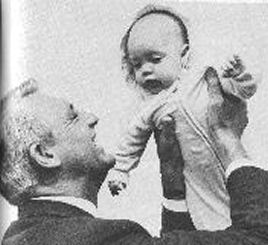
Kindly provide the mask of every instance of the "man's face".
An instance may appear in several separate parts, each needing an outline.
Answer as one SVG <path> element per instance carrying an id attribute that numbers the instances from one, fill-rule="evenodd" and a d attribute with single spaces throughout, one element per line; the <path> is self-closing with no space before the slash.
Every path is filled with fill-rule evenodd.
<path id="1" fill-rule="evenodd" d="M 181 36 L 181 32 L 179 26 L 171 17 L 160 14 L 151 14 L 144 17 L 137 22 L 133 27 L 130 33 L 128 44 L 129 61 L 134 70 L 134 74 L 136 83 L 149 93 L 156 94 L 172 85 L 177 78 L 178 80 L 181 69 L 181 55 L 184 45 Z"/>
<path id="2" fill-rule="evenodd" d="M 94 114 L 77 111 L 73 105 L 63 100 L 54 98 L 37 93 L 29 99 L 33 109 L 34 109 L 37 117 L 42 120 L 51 128 L 55 141 L 55 145 L 53 146 L 62 164 L 62 169 L 70 174 L 75 176 L 89 174 L 100 173 L 105 175 L 109 169 L 114 165 L 114 158 L 110 155 L 105 153 L 104 149 L 95 143 L 96 134 L 95 127 L 99 119 Z"/>

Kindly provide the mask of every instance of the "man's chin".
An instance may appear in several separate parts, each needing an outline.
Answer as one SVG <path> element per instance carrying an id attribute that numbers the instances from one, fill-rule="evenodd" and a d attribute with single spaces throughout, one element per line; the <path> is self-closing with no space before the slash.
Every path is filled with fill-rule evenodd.
<path id="1" fill-rule="evenodd" d="M 91 176 L 93 173 L 93 179 L 95 179 L 99 184 L 100 185 L 104 182 L 105 178 L 106 178 L 109 171 L 115 164 L 115 159 L 112 154 L 105 153 L 105 151 L 103 151 L 103 153 L 100 157 L 99 155 L 97 166 L 93 171 L 91 169 Z"/>
<path id="2" fill-rule="evenodd" d="M 109 170 L 114 167 L 115 163 L 115 159 L 113 155 L 108 153 L 105 153 L 101 158 L 102 165 L 105 165 L 108 170 Z"/>
<path id="3" fill-rule="evenodd" d="M 98 147 L 98 160 L 100 165 L 104 167 L 104 168 L 109 170 L 110 169 L 115 165 L 115 159 L 113 155 L 109 153 L 106 152 L 103 147 Z"/>

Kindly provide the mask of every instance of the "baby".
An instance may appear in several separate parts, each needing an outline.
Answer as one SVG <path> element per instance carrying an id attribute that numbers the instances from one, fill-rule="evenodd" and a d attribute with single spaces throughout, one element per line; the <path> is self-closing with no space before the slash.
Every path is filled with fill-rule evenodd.
<path id="1" fill-rule="evenodd" d="M 225 188 L 224 161 L 210 139 L 206 121 L 206 106 L 208 102 L 207 97 L 206 80 L 220 77 L 222 88 L 226 95 L 240 101 L 250 97 L 256 92 L 256 86 L 251 75 L 245 72 L 245 68 L 238 55 L 228 64 L 220 75 L 212 67 L 200 69 L 198 72 L 190 71 L 186 73 L 190 44 L 186 26 L 178 14 L 171 10 L 164 7 L 150 5 L 141 11 L 129 28 L 122 41 L 123 61 L 128 73 L 127 79 L 135 82 L 142 93 L 150 97 L 146 103 L 147 105 L 133 118 L 121 140 L 116 155 L 116 165 L 109 173 L 109 186 L 112 194 L 116 194 L 127 186 L 129 173 L 138 163 L 152 133 L 161 127 L 163 123 L 171 118 L 175 121 L 176 145 L 175 151 L 178 155 L 178 166 L 173 166 L 176 173 L 171 173 L 177 177 L 171 188 L 176 191 L 175 198 L 168 194 L 169 190 L 165 190 L 165 181 L 162 180 L 164 197 L 163 203 L 164 209 L 162 219 L 172 221 L 178 213 L 182 214 L 177 220 L 182 219 L 186 228 L 192 228 L 213 230 L 224 229 L 230 225 L 229 197 Z M 246 117 L 243 125 L 233 123 L 240 137 L 247 123 Z M 174 153 L 174 147 L 169 151 Z M 172 227 L 177 229 L 182 227 Z"/>

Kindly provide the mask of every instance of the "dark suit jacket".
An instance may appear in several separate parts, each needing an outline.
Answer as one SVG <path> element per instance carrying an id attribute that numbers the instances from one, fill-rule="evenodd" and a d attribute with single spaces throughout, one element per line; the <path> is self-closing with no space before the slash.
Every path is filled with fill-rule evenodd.
<path id="1" fill-rule="evenodd" d="M 6 233 L 2 242 L 3 245 L 57 245 L 127 245 L 143 245 L 147 244 L 168 245 L 174 244 L 179 245 L 249 245 L 253 244 L 264 245 L 268 245 L 268 172 L 252 167 L 244 167 L 233 172 L 229 178 L 227 188 L 231 197 L 231 204 L 232 226 L 224 231 L 213 232 L 199 231 L 175 231 L 165 234 L 161 239 L 153 238 L 139 225 L 133 222 L 125 220 L 118 221 L 112 220 L 106 220 L 95 218 L 82 210 L 62 203 L 49 201 L 30 201 L 19 207 L 19 219 L 10 226 Z"/>

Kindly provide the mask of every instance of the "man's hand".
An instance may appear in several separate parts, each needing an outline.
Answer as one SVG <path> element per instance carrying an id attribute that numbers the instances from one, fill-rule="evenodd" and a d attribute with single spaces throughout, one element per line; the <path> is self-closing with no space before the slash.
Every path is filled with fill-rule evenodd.
<path id="1" fill-rule="evenodd" d="M 206 74 L 205 74 L 208 87 L 208 91 L 209 101 L 207 109 L 207 120 L 211 135 L 218 149 L 222 152 L 223 156 L 226 160 L 226 163 L 225 170 L 231 162 L 237 159 L 248 158 L 247 154 L 240 140 L 242 133 L 246 126 L 248 121 L 247 114 L 247 108 L 245 102 L 233 96 L 223 94 L 218 75 L 215 69 L 211 67 L 207 69 Z"/>
<path id="2" fill-rule="evenodd" d="M 246 102 L 234 96 L 229 94 L 223 93 L 218 75 L 216 71 L 211 67 L 209 67 L 205 74 L 208 85 L 209 102 L 208 109 L 208 124 L 211 130 L 215 131 L 220 130 L 231 130 L 233 134 L 237 136 L 240 139 L 243 132 L 248 123 L 247 111 L 247 107 Z M 236 69 L 242 69 L 240 66 Z"/>
<path id="3" fill-rule="evenodd" d="M 160 123 L 155 131 L 155 135 L 156 139 L 158 156 L 159 156 L 160 160 L 165 161 L 166 161 L 172 157 L 171 154 L 170 150 L 175 146 L 175 148 L 178 144 L 175 133 L 175 123 L 174 119 L 171 116 L 167 115 L 162 118 L 161 117 Z"/>
<path id="4" fill-rule="evenodd" d="M 163 190 L 163 194 L 165 198 L 179 200 L 185 199 L 185 187 L 183 171 L 184 167 L 184 162 L 181 151 L 179 143 L 177 140 L 175 130 L 175 122 L 171 115 L 167 114 L 161 118 L 158 127 L 156 127 L 154 131 L 154 135 L 157 146 L 157 151 L 160 162 L 161 177 Z"/>

